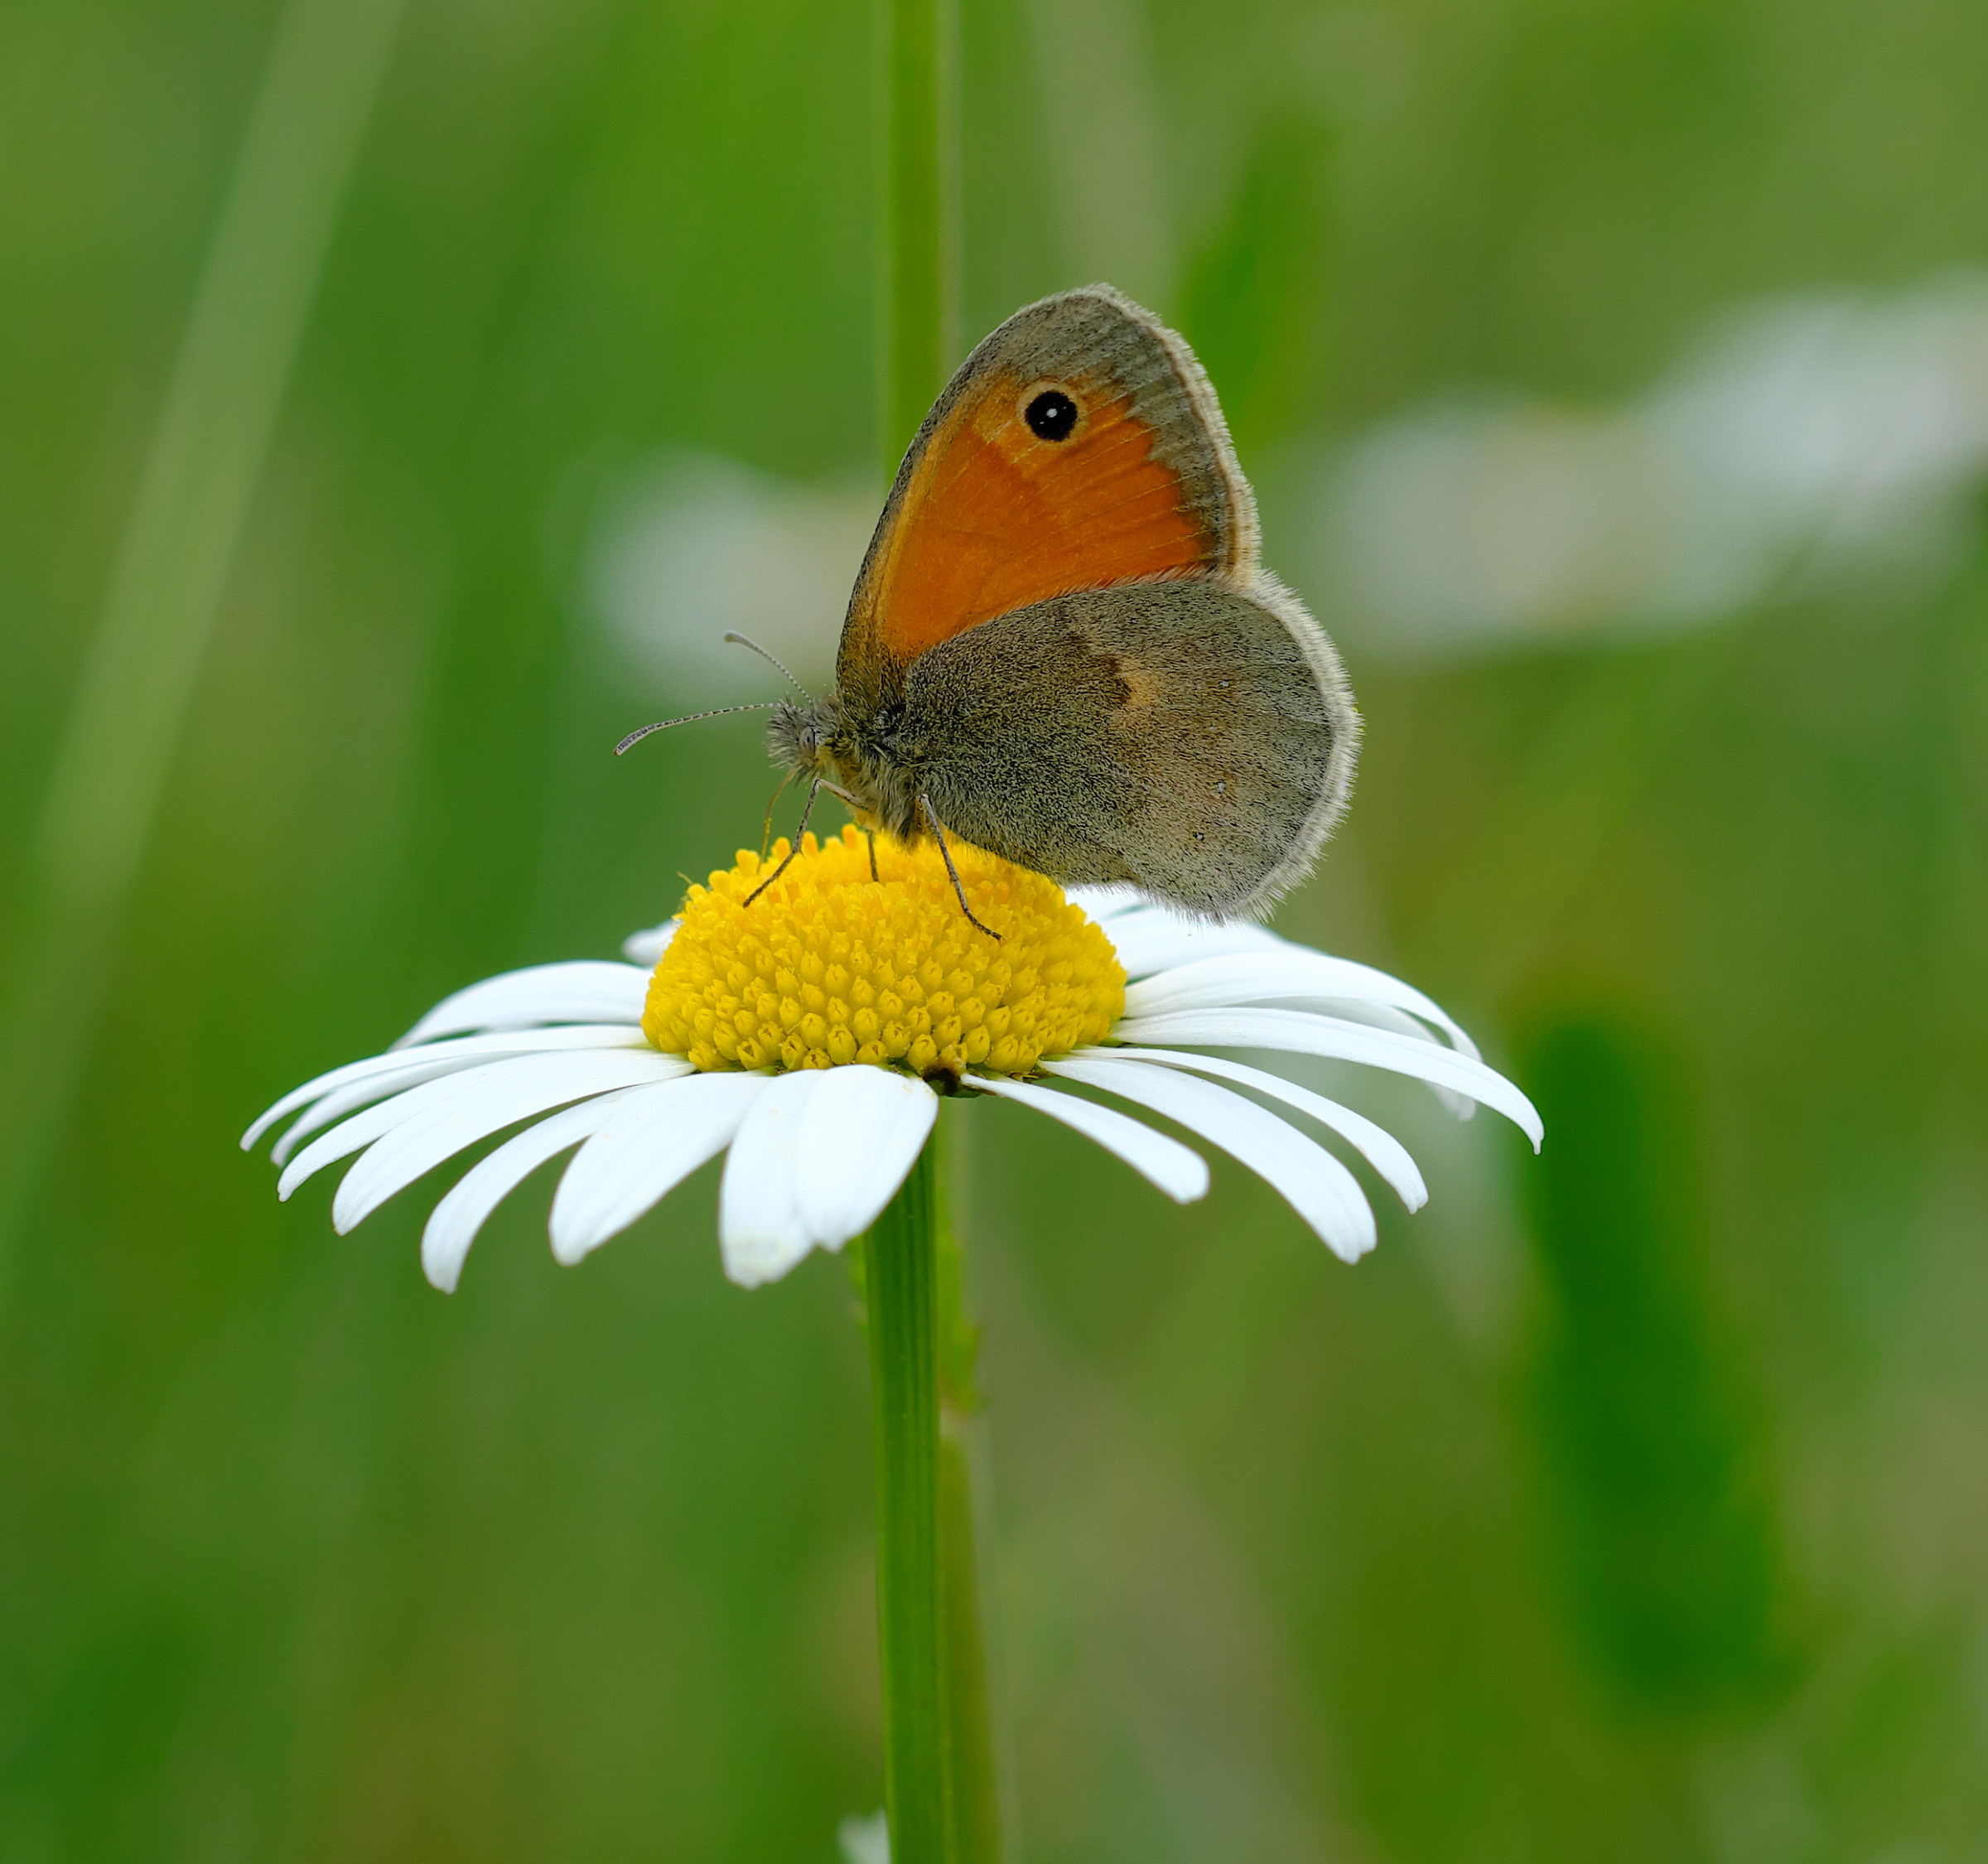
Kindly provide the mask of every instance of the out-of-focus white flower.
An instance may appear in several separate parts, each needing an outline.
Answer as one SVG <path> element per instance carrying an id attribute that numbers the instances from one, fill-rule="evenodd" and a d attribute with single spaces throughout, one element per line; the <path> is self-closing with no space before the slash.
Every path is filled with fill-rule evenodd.
<path id="1" fill-rule="evenodd" d="M 1825 294 L 1772 302 L 1740 312 L 1655 390 L 1638 413 L 1644 426 L 1684 466 L 1686 543 L 1651 599 L 1658 616 L 1715 615 L 1743 606 L 1793 567 L 1801 581 L 1889 563 L 1904 567 L 1952 540 L 1954 524 L 1988 466 L 1988 277 L 1967 273 L 1894 297 Z"/>
<path id="2" fill-rule="evenodd" d="M 1059 1122 L 1110 1151 L 1178 1202 L 1204 1195 L 1209 1174 L 1198 1152 L 1093 1095 L 1123 1103 L 1217 1145 L 1270 1182 L 1339 1256 L 1353 1261 L 1375 1244 L 1375 1217 L 1353 1171 L 1305 1129 L 1325 1128 L 1356 1151 L 1413 1210 L 1427 1195 L 1416 1163 L 1398 1141 L 1361 1113 L 1224 1050 L 1332 1057 L 1421 1079 L 1462 1114 L 1482 1101 L 1540 1140 L 1540 1121 L 1524 1094 L 1484 1063 L 1461 1029 L 1422 993 L 1380 971 L 1285 941 L 1259 926 L 1194 925 L 1135 896 L 1080 890 L 1068 901 L 1053 883 L 969 847 L 955 850 L 967 901 L 1000 943 L 970 929 L 936 848 L 877 841 L 882 880 L 872 880 L 864 840 L 853 828 L 803 852 L 748 910 L 765 870 L 750 852 L 690 894 L 682 918 L 628 941 L 627 962 L 548 964 L 491 978 L 447 998 L 388 1052 L 331 1071 L 283 1097 L 248 1130 L 245 1148 L 287 1115 L 298 1116 L 275 1147 L 283 1198 L 317 1171 L 358 1154 L 332 1203 L 335 1227 L 347 1231 L 400 1190 L 470 1146 L 518 1127 L 439 1200 L 422 1239 L 423 1268 L 437 1287 L 453 1288 L 475 1235 L 499 1202 L 548 1159 L 577 1147 L 552 1205 L 551 1244 L 560 1262 L 574 1263 L 642 1216 L 690 1173 L 723 1152 L 719 1234 L 726 1272 L 746 1287 L 779 1278 L 815 1247 L 835 1250 L 872 1224 L 914 1162 L 936 1119 L 937 1089 L 1007 1099 Z"/>
<path id="3" fill-rule="evenodd" d="M 881 1811 L 868 1818 L 852 1817 L 842 1820 L 838 1828 L 838 1839 L 846 1864 L 889 1864 L 890 1857 L 887 1814 Z"/>
<path id="4" fill-rule="evenodd" d="M 1963 537 L 1971 495 L 1988 471 L 1988 277 L 1955 273 L 1898 295 L 1835 293 L 1769 300 L 1730 314 L 1643 398 L 1617 408 L 1586 411 L 1511 396 L 1442 398 L 1371 430 L 1329 465 L 1313 489 L 1314 592 L 1344 631 L 1372 652 L 1410 658 L 1475 653 L 1584 630 L 1676 628 L 1716 621 L 1771 599 L 1852 577 L 1937 572 Z"/>
<path id="5" fill-rule="evenodd" d="M 615 485 L 603 500 L 584 553 L 584 597 L 593 617 L 627 663 L 664 693 L 692 692 L 719 700 L 751 697 L 764 690 L 765 669 L 722 640 L 727 630 L 744 633 L 810 679 L 826 670 L 816 663 L 844 611 L 876 519 L 876 499 L 860 489 L 811 486 L 776 479 L 721 456 L 673 452 L 656 457 Z"/>

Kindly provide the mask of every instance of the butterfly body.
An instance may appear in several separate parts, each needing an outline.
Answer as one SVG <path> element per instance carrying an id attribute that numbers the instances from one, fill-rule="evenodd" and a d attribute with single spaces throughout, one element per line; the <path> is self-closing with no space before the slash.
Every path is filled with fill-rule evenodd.
<path id="1" fill-rule="evenodd" d="M 775 761 L 842 794 L 861 814 L 908 843 L 943 829 L 1066 884 L 1131 882 L 1194 914 L 1222 919 L 1260 914 L 1307 869 L 1344 805 L 1357 752 L 1358 721 L 1334 649 L 1294 596 L 1258 567 L 1255 509 L 1207 381 L 1183 341 L 1107 287 L 1092 287 L 1020 311 L 975 350 L 934 408 L 901 466 L 850 602 L 831 697 L 774 712 L 769 741 Z"/>

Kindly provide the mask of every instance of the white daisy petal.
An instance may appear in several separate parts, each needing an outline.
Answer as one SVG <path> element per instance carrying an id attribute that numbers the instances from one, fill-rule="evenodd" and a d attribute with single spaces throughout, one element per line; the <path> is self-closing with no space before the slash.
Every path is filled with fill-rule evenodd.
<path id="1" fill-rule="evenodd" d="M 651 972 L 659 962 L 663 951 L 675 934 L 678 921 L 673 918 L 659 925 L 632 934 L 624 941 L 622 948 L 625 958 L 630 963 Z"/>
<path id="2" fill-rule="evenodd" d="M 601 1094 L 555 1113 L 527 1128 L 485 1157 L 440 1200 L 424 1229 L 422 1244 L 422 1268 L 430 1283 L 443 1292 L 455 1292 L 467 1254 L 480 1230 L 499 1204 L 542 1163 L 595 1134 L 637 1089 L 622 1089 Z"/>
<path id="3" fill-rule="evenodd" d="M 1215 924 L 1189 919 L 1166 908 L 1144 904 L 1140 910 L 1115 917 L 1106 926 L 1107 934 L 1129 977 L 1136 978 L 1203 959 L 1280 952 L 1294 949 L 1261 926 L 1247 923 Z"/>
<path id="4" fill-rule="evenodd" d="M 1358 1003 L 1344 1000 L 1286 1000 L 1276 1007 L 1334 1016 L 1432 1043 L 1440 1043 L 1440 1038 L 1425 1024 L 1405 1012 L 1373 1002 Z M 1440 1084 L 1427 1084 L 1443 1106 L 1460 1121 L 1469 1121 L 1475 1115 L 1475 1100 Z M 1461 1052 L 1481 1060 L 1475 1045 L 1459 1031 L 1461 1039 L 1455 1045 Z"/>
<path id="5" fill-rule="evenodd" d="M 423 1268 L 438 1287 L 454 1287 L 478 1231 L 502 1198 L 564 1148 L 578 1148 L 553 1197 L 550 1227 L 557 1259 L 572 1263 L 638 1218 L 696 1167 L 731 1147 L 720 1192 L 720 1239 L 726 1273 L 747 1287 L 778 1278 L 813 1248 L 838 1248 L 874 1224 L 929 1140 L 938 1107 L 929 1088 L 900 1072 L 852 1066 L 790 1074 L 694 1074 L 683 1056 L 659 1055 L 639 1027 L 656 966 L 679 930 L 675 919 L 630 934 L 624 962 L 538 965 L 483 981 L 438 1003 L 389 1051 L 324 1074 L 279 1100 L 248 1131 L 247 1147 L 287 1118 L 290 1128 L 275 1146 L 282 1198 L 326 1165 L 357 1155 L 332 1201 L 335 1226 L 344 1231 L 451 1156 L 487 1139 L 495 1145 L 437 1205 L 423 1235 Z M 1120 885 L 1072 889 L 1040 929 L 1049 955 L 1016 969 L 1050 981 L 1086 919 L 1115 950 L 1129 978 L 1123 1016 L 1099 1045 L 1042 1065 L 1051 1079 L 974 1078 L 972 1089 L 1030 1106 L 1094 1140 L 1182 1203 L 1207 1194 L 1209 1167 L 1191 1146 L 1088 1095 L 1112 1094 L 1211 1137 L 1273 1184 L 1339 1253 L 1350 1259 L 1373 1246 L 1375 1224 L 1360 1183 L 1301 1120 L 1324 1126 L 1359 1150 L 1412 1210 L 1426 1200 L 1426 1186 L 1405 1147 L 1366 1117 L 1262 1067 L 1200 1050 L 1280 1050 L 1337 1058 L 1419 1079 L 1466 1117 L 1479 1099 L 1508 1115 L 1539 1146 L 1541 1123 L 1526 1096 L 1484 1064 L 1464 1030 L 1421 992 L 1380 970 L 1298 946 L 1256 925 L 1211 925 Z M 871 909 L 866 864 L 836 855 L 823 884 L 857 886 Z M 887 963 L 925 968 L 930 952 L 915 936 Z M 1011 1008 L 1024 1031 L 1042 995 L 1032 984 Z M 934 857 L 917 883 L 941 901 Z"/>
<path id="6" fill-rule="evenodd" d="M 372 1076 L 431 1069 L 437 1061 L 451 1060 L 466 1069 L 500 1056 L 552 1050 L 632 1047 L 649 1050 L 651 1046 L 638 1026 L 630 1021 L 461 1037 L 426 1045 L 417 1052 L 393 1050 L 343 1065 L 302 1084 L 273 1104 L 246 1132 L 240 1144 L 247 1151 L 275 1122 L 331 1092 Z"/>
<path id="7" fill-rule="evenodd" d="M 754 1287 L 781 1277 L 806 1254 L 814 1242 L 802 1203 L 799 1174 L 803 1130 L 811 1108 L 827 1089 L 831 1070 L 801 1070 L 777 1076 L 754 1103 L 732 1142 L 721 1185 L 719 1211 L 721 1245 L 726 1275 L 741 1287 Z"/>
<path id="8" fill-rule="evenodd" d="M 1443 1037 L 1425 1022 L 1406 1012 L 1377 1002 L 1295 994 L 1280 997 L 1256 997 L 1236 999 L 1233 1007 L 1274 1007 L 1328 1015 L 1405 1035 L 1417 1040 L 1457 1047 L 1459 1051 L 1476 1055 L 1474 1044 L 1467 1049 L 1458 1044 L 1444 1044 Z"/>
<path id="9" fill-rule="evenodd" d="M 1159 1045 L 1277 1050 L 1335 1057 L 1411 1076 L 1487 1104 L 1517 1123 L 1538 1149 L 1544 1132 L 1538 1114 L 1523 1093 L 1484 1064 L 1436 1045 L 1335 1017 L 1281 1009 L 1245 1008 L 1179 1012 L 1160 1017 L 1125 1019 L 1112 1032 L 1126 1043 Z"/>
<path id="10" fill-rule="evenodd" d="M 524 1055 L 544 1053 L 656 1052 L 639 1030 L 630 1026 L 597 1026 L 582 1029 L 519 1031 L 516 1035 L 465 1038 L 461 1045 L 474 1052 L 445 1055 L 441 1052 L 457 1049 L 457 1042 L 439 1042 L 416 1050 L 373 1059 L 386 1065 L 335 1091 L 311 1108 L 282 1137 L 271 1151 L 273 1161 L 283 1166 L 303 1139 L 357 1109 L 450 1074 L 466 1073 Z"/>
<path id="11" fill-rule="evenodd" d="M 361 1108 L 428 1081 L 489 1064 L 490 1057 L 457 1058 L 412 1064 L 398 1070 L 378 1072 L 328 1094 L 312 1106 L 281 1136 L 272 1149 L 271 1158 L 278 1166 L 283 1166 L 304 1140 Z"/>
<path id="12" fill-rule="evenodd" d="M 420 1115 L 460 1090 L 475 1094 L 479 1079 L 489 1070 L 460 1070 L 408 1089 L 358 1113 L 315 1140 L 289 1163 L 278 1179 L 278 1199 L 286 1200 L 302 1183 L 325 1166 L 370 1144 L 406 1120 Z M 616 1068 L 657 1053 L 645 1047 L 638 1055 L 615 1050 L 584 1050 L 568 1055 L 513 1058 L 515 1061 L 589 1064 L 609 1071 L 601 1076 L 601 1089 L 626 1084 L 625 1074 L 615 1074 Z M 565 1098 L 577 1098 L 581 1089 Z"/>
<path id="13" fill-rule="evenodd" d="M 333 1200 L 332 1221 L 339 1234 L 347 1233 L 395 1193 L 467 1147 L 507 1127 L 574 1099 L 610 1089 L 667 1082 L 692 1072 L 687 1060 L 651 1051 L 645 1053 L 581 1053 L 519 1057 L 435 1084 L 427 1099 L 372 1144 L 345 1176 Z"/>
<path id="14" fill-rule="evenodd" d="M 729 1144 L 753 1102 L 771 1085 L 772 1077 L 759 1074 L 697 1074 L 633 1094 L 582 1147 L 562 1180 L 551 1213 L 551 1241 L 555 1259 L 569 1267 L 639 1219 L 673 1188 Z"/>
<path id="15" fill-rule="evenodd" d="M 1274 1186 L 1339 1258 L 1350 1263 L 1373 1248 L 1377 1239 L 1373 1214 L 1358 1183 L 1344 1163 L 1274 1113 L 1215 1083 L 1136 1060 L 1071 1058 L 1045 1064 L 1045 1071 L 1112 1093 L 1170 1118 L 1223 1147 Z"/>
<path id="16" fill-rule="evenodd" d="M 649 972 L 635 965 L 581 959 L 536 966 L 491 978 L 454 993 L 427 1012 L 393 1046 L 400 1050 L 435 1037 L 477 1031 L 512 1029 L 551 1023 L 639 1023 L 645 1004 Z"/>
<path id="17" fill-rule="evenodd" d="M 439 1087 L 453 1076 L 428 1082 L 365 1109 L 316 1139 L 286 1166 L 277 1181 L 278 1200 L 287 1201 L 294 1190 L 317 1171 L 370 1144 L 408 1116 L 408 1104 L 416 1096 Z"/>
<path id="18" fill-rule="evenodd" d="M 1022 1103 L 1063 1123 L 1121 1158 L 1177 1203 L 1194 1202 L 1207 1194 L 1209 1181 L 1207 1163 L 1190 1148 L 1117 1111 L 1054 1089 L 1004 1077 L 972 1077 L 971 1085 L 981 1091 Z"/>
<path id="19" fill-rule="evenodd" d="M 937 1118 L 938 1097 L 924 1080 L 866 1065 L 826 1070 L 823 1087 L 807 1108 L 802 1121 L 794 1164 L 800 1214 L 813 1243 L 832 1252 L 870 1229 L 903 1182 L 921 1152 Z"/>
<path id="20" fill-rule="evenodd" d="M 1478 1051 L 1465 1032 L 1437 1005 L 1421 992 L 1378 968 L 1288 944 L 1280 950 L 1241 953 L 1179 964 L 1130 985 L 1126 993 L 1126 1016 L 1145 1017 L 1186 1011 L 1276 1002 L 1340 1002 L 1408 1012 L 1441 1029 L 1460 1051 L 1476 1058 Z"/>
<path id="21" fill-rule="evenodd" d="M 1395 1190 L 1410 1212 L 1420 1210 L 1427 1201 L 1426 1185 L 1411 1153 L 1386 1130 L 1355 1111 L 1272 1073 L 1243 1064 L 1193 1051 L 1151 1048 L 1112 1048 L 1078 1050 L 1073 1059 L 1124 1059 L 1189 1070 L 1253 1089 L 1305 1113 L 1346 1138 Z"/>
<path id="22" fill-rule="evenodd" d="M 1110 920 L 1149 906 L 1151 903 L 1133 887 L 1122 883 L 1093 886 L 1074 886 L 1064 889 L 1064 898 L 1071 904 L 1077 905 L 1093 923 L 1103 924 Z"/>

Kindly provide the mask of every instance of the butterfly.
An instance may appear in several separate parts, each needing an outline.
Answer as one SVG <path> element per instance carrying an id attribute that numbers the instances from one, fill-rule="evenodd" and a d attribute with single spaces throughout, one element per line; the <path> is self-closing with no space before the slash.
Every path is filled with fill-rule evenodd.
<path id="1" fill-rule="evenodd" d="M 1257 917 L 1306 872 L 1345 807 L 1357 758 L 1360 722 L 1335 649 L 1295 595 L 1260 566 L 1257 514 L 1211 385 L 1185 340 L 1112 287 L 1101 285 L 1054 296 L 1016 312 L 972 351 L 924 419 L 900 466 L 853 589 L 828 698 L 774 707 L 767 733 L 774 761 L 809 782 L 808 809 L 823 787 L 905 844 L 954 836 L 1064 884 L 1125 882 L 1200 918 Z"/>

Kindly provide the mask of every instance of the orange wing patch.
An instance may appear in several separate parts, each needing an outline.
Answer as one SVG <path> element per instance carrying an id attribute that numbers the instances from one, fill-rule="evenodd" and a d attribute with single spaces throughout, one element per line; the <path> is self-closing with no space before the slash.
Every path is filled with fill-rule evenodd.
<path id="1" fill-rule="evenodd" d="M 906 490 L 895 528 L 866 589 L 868 643 L 900 666 L 974 625 L 1051 596 L 1141 577 L 1218 567 L 1221 542 L 1182 506 L 1180 476 L 1153 455 L 1153 431 L 1133 416 L 1128 395 L 1109 399 L 1080 382 L 1056 383 L 1078 399 L 1082 418 L 1067 440 L 1039 439 L 1023 418 L 1023 394 L 1040 389 L 1004 372 L 953 414 L 931 438 Z"/>

